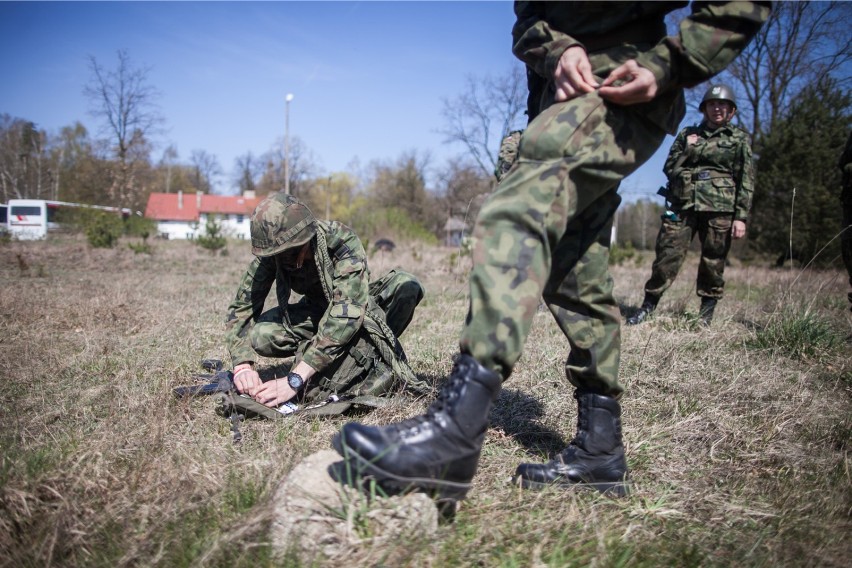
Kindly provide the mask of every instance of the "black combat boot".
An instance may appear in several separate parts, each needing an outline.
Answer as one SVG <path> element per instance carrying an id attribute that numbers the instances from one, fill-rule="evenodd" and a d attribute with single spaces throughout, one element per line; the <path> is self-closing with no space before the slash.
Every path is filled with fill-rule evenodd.
<path id="1" fill-rule="evenodd" d="M 492 405 L 500 390 L 502 380 L 499 375 L 485 368 L 469 355 L 462 354 L 457 357 L 452 373 L 437 398 L 424 414 L 401 422 L 381 427 L 366 426 L 358 423 L 348 423 L 332 439 L 333 448 L 345 458 L 349 465 L 362 475 L 374 478 L 379 486 L 391 493 L 419 490 L 433 494 L 438 499 L 462 500 L 470 488 L 472 479 L 476 471 Z"/>
<path id="2" fill-rule="evenodd" d="M 514 482 L 525 488 L 539 489 L 553 485 L 565 487 L 591 487 L 603 493 L 621 497 L 628 493 L 627 475 L 628 471 L 622 443 L 621 424 L 621 409 L 618 401 L 611 397 L 585 392 L 576 391 L 574 395 L 578 402 L 577 434 L 570 444 L 552 460 L 544 464 L 520 464 L 515 473 Z"/>
<path id="3" fill-rule="evenodd" d="M 638 311 L 636 312 L 626 320 L 626 325 L 637 325 L 643 322 L 656 308 L 659 299 L 646 294 L 642 304 Z"/>
<path id="4" fill-rule="evenodd" d="M 716 306 L 718 301 L 716 298 L 702 297 L 701 300 L 701 304 L 699 312 L 700 323 L 705 327 L 709 327 L 711 324 Z"/>

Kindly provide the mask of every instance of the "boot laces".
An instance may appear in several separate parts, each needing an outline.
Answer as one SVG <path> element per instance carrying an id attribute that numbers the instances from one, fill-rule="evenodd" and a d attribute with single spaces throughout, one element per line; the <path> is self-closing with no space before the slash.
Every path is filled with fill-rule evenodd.
<path id="1" fill-rule="evenodd" d="M 452 407 L 454 403 L 459 397 L 459 392 L 464 381 L 462 380 L 463 373 L 457 371 L 455 367 L 448 381 L 439 392 L 437 397 L 427 409 L 425 413 L 405 420 L 397 424 L 397 430 L 402 438 L 418 435 L 424 426 L 430 426 L 437 421 L 442 423 L 444 420 L 436 420 L 437 415 L 443 411 Z"/>

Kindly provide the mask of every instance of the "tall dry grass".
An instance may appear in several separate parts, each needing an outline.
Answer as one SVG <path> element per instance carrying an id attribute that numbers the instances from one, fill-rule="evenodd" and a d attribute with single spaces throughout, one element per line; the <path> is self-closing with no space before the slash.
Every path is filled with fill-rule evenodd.
<path id="1" fill-rule="evenodd" d="M 565 341 L 545 310 L 540 311 L 524 355 L 497 402 L 474 488 L 453 521 L 442 527 L 438 539 L 377 547 L 363 530 L 352 542 L 347 565 L 475 566 L 845 566 L 852 555 L 850 459 L 852 366 L 848 336 L 852 327 L 843 278 L 838 271 L 771 270 L 758 265 L 729 267 L 727 291 L 710 330 L 698 327 L 694 254 L 649 323 L 623 330 L 624 436 L 635 489 L 629 498 L 616 501 L 585 492 L 524 492 L 507 482 L 518 462 L 545 459 L 569 441 L 574 431 L 575 405 L 564 377 Z M 228 423 L 213 412 L 213 400 L 175 401 L 170 388 L 189 381 L 201 358 L 223 357 L 223 315 L 250 254 L 246 243 L 230 242 L 228 256 L 215 256 L 186 242 L 157 242 L 153 255 L 135 255 L 127 249 L 91 250 L 83 241 L 68 237 L 43 243 L 13 243 L 0 247 L 0 364 L 5 371 L 0 406 L 0 566 L 276 566 L 268 541 L 269 501 L 278 483 L 302 457 L 324 448 L 346 418 L 244 423 L 242 445 L 233 445 Z M 423 278 L 428 294 L 403 340 L 416 373 L 440 383 L 448 372 L 466 307 L 465 259 L 448 250 L 411 245 L 370 258 L 375 276 L 399 264 Z M 613 268 L 617 296 L 627 310 L 639 304 L 651 258 Z M 368 423 L 385 423 L 423 411 L 429 400 L 409 400 L 359 418 Z M 283 565 L 323 566 L 323 559 L 288 557 Z"/>

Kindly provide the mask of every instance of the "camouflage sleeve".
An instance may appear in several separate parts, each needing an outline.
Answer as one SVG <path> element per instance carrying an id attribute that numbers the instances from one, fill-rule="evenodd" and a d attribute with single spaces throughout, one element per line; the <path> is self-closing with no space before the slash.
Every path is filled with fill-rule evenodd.
<path id="1" fill-rule="evenodd" d="M 671 179 L 681 164 L 678 164 L 686 148 L 686 142 L 687 130 L 683 129 L 677 135 L 671 147 L 664 165 L 663 170 L 668 179 Z"/>
<path id="2" fill-rule="evenodd" d="M 226 321 L 226 332 L 225 336 L 226 344 L 234 365 L 245 362 L 255 362 L 257 357 L 249 342 L 248 333 L 253 322 L 261 315 L 265 301 L 275 280 L 276 270 L 274 260 L 270 258 L 255 258 L 249 266 L 241 280 L 235 297 L 229 306 Z"/>
<path id="3" fill-rule="evenodd" d="M 568 48 L 577 45 L 583 45 L 578 40 L 550 26 L 543 18 L 541 2 L 515 1 L 514 6 L 516 21 L 512 29 L 513 43 L 513 53 L 530 68 L 543 77 L 553 77 L 561 56 Z"/>
<path id="4" fill-rule="evenodd" d="M 332 223 L 332 230 L 327 236 L 327 242 L 332 265 L 331 278 L 332 297 L 327 310 L 319 322 L 317 334 L 311 340 L 303 355 L 302 359 L 318 371 L 325 369 L 340 355 L 362 326 L 369 301 L 369 283 L 370 277 L 364 248 L 356 234 L 342 224 Z"/>
<path id="5" fill-rule="evenodd" d="M 752 150 L 749 141 L 748 136 L 744 134 L 741 141 L 735 181 L 737 184 L 735 210 L 734 216 L 735 220 L 747 221 L 752 201 L 754 190 L 754 174 Z"/>
<path id="6" fill-rule="evenodd" d="M 692 13 L 680 23 L 678 34 L 664 39 L 652 50 L 637 57 L 637 63 L 655 73 L 660 94 L 675 87 L 690 87 L 707 80 L 726 68 L 731 62 L 747 45 L 769 16 L 771 7 L 769 2 L 744 2 L 692 2 Z"/>

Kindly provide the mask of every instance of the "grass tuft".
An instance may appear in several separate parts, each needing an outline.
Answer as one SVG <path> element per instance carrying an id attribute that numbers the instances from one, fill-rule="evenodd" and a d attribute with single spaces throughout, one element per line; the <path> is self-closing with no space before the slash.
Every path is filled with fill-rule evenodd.
<path id="1" fill-rule="evenodd" d="M 798 360 L 818 359 L 824 355 L 828 355 L 837 350 L 843 344 L 843 338 L 828 320 L 809 310 L 787 310 L 771 320 L 764 328 L 757 330 L 753 338 L 746 342 L 749 347 L 757 349 L 765 349 Z"/>

